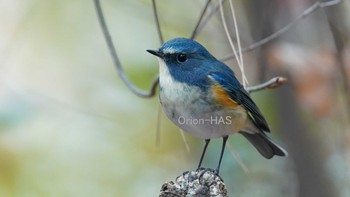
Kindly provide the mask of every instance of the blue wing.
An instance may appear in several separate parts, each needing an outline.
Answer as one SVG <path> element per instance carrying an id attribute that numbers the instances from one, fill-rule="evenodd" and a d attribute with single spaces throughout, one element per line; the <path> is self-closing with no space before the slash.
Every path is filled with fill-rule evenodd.
<path id="1" fill-rule="evenodd" d="M 210 73 L 209 76 L 212 80 L 214 80 L 216 84 L 221 86 L 224 90 L 226 90 L 231 99 L 238 103 L 237 104 L 241 105 L 247 110 L 249 117 L 258 129 L 262 130 L 260 131 L 270 132 L 270 130 L 266 121 L 264 117 L 259 109 L 252 99 L 250 97 L 248 92 L 244 89 L 240 83 L 236 78 L 234 75 L 233 71 L 225 65 L 224 66 L 228 68 L 226 68 L 222 70 L 217 70 L 213 72 Z"/>

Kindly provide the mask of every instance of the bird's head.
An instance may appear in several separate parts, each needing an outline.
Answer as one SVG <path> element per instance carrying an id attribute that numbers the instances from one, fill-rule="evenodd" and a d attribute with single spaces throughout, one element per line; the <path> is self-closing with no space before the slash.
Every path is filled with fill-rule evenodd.
<path id="1" fill-rule="evenodd" d="M 160 80 L 168 75 L 170 75 L 172 79 L 179 82 L 183 82 L 190 85 L 195 85 L 200 87 L 204 87 L 208 84 L 208 80 L 207 75 L 212 71 L 218 69 L 217 64 L 219 61 L 213 56 L 208 52 L 206 48 L 197 42 L 191 39 L 183 38 L 175 38 L 166 42 L 157 50 L 146 50 L 150 53 L 158 57 L 160 64 Z"/>
<path id="2" fill-rule="evenodd" d="M 166 64 L 169 69 L 176 69 L 174 68 L 189 70 L 202 66 L 205 66 L 206 63 L 215 60 L 215 59 L 202 45 L 195 41 L 191 39 L 183 38 L 176 38 L 168 41 L 163 44 L 162 47 L 157 50 L 146 50 L 150 53 L 160 58 Z"/>

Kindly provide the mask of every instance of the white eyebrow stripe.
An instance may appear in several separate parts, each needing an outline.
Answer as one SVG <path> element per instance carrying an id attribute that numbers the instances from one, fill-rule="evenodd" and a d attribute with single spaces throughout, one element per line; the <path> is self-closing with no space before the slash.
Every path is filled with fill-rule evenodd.
<path id="1" fill-rule="evenodd" d="M 165 48 L 163 51 L 164 54 L 173 54 L 178 52 L 179 51 L 172 47 L 168 47 L 170 48 Z"/>

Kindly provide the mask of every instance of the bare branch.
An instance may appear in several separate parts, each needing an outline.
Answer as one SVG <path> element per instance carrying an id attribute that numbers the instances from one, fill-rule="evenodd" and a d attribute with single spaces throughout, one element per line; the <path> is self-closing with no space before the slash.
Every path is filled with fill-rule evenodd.
<path id="1" fill-rule="evenodd" d="M 204 17 L 198 27 L 196 32 L 196 36 L 197 36 L 208 22 L 211 17 L 219 10 L 220 5 L 224 3 L 227 0 L 219 0 L 212 9 L 206 17 Z"/>
<path id="2" fill-rule="evenodd" d="M 162 45 L 164 42 L 164 41 L 161 29 L 159 20 L 157 7 L 156 5 L 156 1 L 154 0 L 152 0 L 152 4 L 154 16 L 156 24 L 157 31 L 160 42 Z"/>
<path id="3" fill-rule="evenodd" d="M 233 43 L 233 41 L 230 35 L 226 21 L 223 9 L 223 5 L 221 4 L 220 4 L 220 13 L 221 19 L 226 35 L 227 38 L 229 42 L 231 48 L 235 56 L 238 57 L 238 54 L 236 49 Z M 244 73 L 244 68 L 240 58 L 236 58 L 238 65 L 242 74 L 242 78 L 244 88 L 247 81 L 246 77 Z M 237 32 L 237 29 L 236 30 Z"/>
<path id="4" fill-rule="evenodd" d="M 264 83 L 254 86 L 252 86 L 245 89 L 249 92 L 249 93 L 259 91 L 265 89 L 271 89 L 276 88 L 284 84 L 287 80 L 287 78 L 278 76 L 279 77 L 275 77 Z"/>
<path id="5" fill-rule="evenodd" d="M 247 47 L 242 49 L 241 53 L 251 51 L 273 40 L 277 38 L 281 35 L 288 31 L 293 27 L 301 20 L 305 18 L 312 13 L 320 8 L 325 8 L 327 7 L 336 5 L 342 2 L 342 0 L 331 0 L 333 1 L 322 2 L 318 1 L 316 2 L 306 9 L 298 16 L 291 22 L 285 26 L 269 36 L 255 43 L 254 43 Z M 226 56 L 221 59 L 222 61 L 226 61 L 235 58 L 235 54 L 231 54 Z"/>
<path id="6" fill-rule="evenodd" d="M 241 52 L 240 51 L 242 50 L 240 41 L 239 28 L 238 30 L 237 20 L 235 14 L 234 7 L 232 1 L 233 0 L 229 0 L 231 10 L 234 26 L 236 37 L 238 47 L 239 55 L 239 61 L 240 63 L 238 64 L 240 68 L 242 76 L 242 81 L 243 87 L 246 87 L 249 83 L 246 77 L 244 67 L 243 57 Z"/>
<path id="7" fill-rule="evenodd" d="M 122 67 L 118 57 L 110 34 L 106 24 L 101 6 L 99 0 L 94 0 L 94 2 L 99 21 L 101 27 L 109 50 L 113 60 L 113 62 L 117 70 L 118 74 L 121 79 L 130 90 L 131 91 L 138 96 L 148 98 L 153 97 L 156 93 L 156 89 L 159 82 L 159 77 L 157 76 L 153 82 L 151 87 L 149 91 L 147 91 L 141 90 L 134 86 L 130 80 L 129 80 L 124 71 Z"/>
<path id="8" fill-rule="evenodd" d="M 197 22 L 195 27 L 190 38 L 193 39 L 195 39 L 196 35 L 197 37 L 197 32 L 199 25 L 200 25 L 206 11 L 211 1 L 212 0 L 207 0 L 206 4 L 203 10 L 202 11 L 200 16 L 198 22 Z"/>

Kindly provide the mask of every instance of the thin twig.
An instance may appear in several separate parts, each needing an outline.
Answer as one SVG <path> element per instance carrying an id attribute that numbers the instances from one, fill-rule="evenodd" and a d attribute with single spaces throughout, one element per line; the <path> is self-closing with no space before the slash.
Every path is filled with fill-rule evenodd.
<path id="1" fill-rule="evenodd" d="M 154 0 L 152 0 L 152 5 L 154 16 L 155 21 L 156 23 L 156 27 L 160 44 L 163 44 L 164 42 L 164 40 L 160 25 L 160 23 L 158 15 L 158 10 L 156 5 L 156 1 Z M 161 107 L 159 102 L 158 107 L 157 113 L 156 134 L 156 146 L 160 147 L 161 130 L 160 131 L 161 123 Z M 158 75 L 158 81 L 157 81 L 159 84 L 159 77 Z M 157 86 L 155 85 L 152 87 L 154 88 Z"/>
<path id="2" fill-rule="evenodd" d="M 197 32 L 199 25 L 200 25 L 205 13 L 206 13 L 207 8 L 208 8 L 211 1 L 212 0 L 207 0 L 206 4 L 203 10 L 202 11 L 200 16 L 198 22 L 197 22 L 195 27 L 194 30 L 193 30 L 190 38 L 193 39 L 195 39 L 196 35 L 197 37 Z"/>
<path id="3" fill-rule="evenodd" d="M 160 42 L 161 45 L 162 43 L 163 45 L 164 41 L 160 25 L 159 17 L 158 16 L 158 12 L 155 0 L 152 0 L 152 4 L 154 16 L 156 24 L 157 31 Z"/>
<path id="4" fill-rule="evenodd" d="M 211 17 L 214 16 L 215 13 L 219 10 L 220 4 L 222 4 L 227 0 L 219 0 L 214 6 L 206 17 L 204 17 L 199 25 L 199 27 L 197 29 L 196 36 L 198 35 L 208 22 Z"/>
<path id="5" fill-rule="evenodd" d="M 247 47 L 242 49 L 241 53 L 243 53 L 254 50 L 255 49 L 275 39 L 289 30 L 293 27 L 301 20 L 305 18 L 312 13 L 320 8 L 325 8 L 327 7 L 336 5 L 342 2 L 342 0 L 331 0 L 333 1 L 323 2 L 318 1 L 316 2 L 306 9 L 298 16 L 291 22 L 282 28 L 272 34 L 261 40 L 252 44 Z M 233 53 L 222 58 L 223 59 L 220 60 L 225 61 L 229 60 L 236 57 Z"/>
<path id="6" fill-rule="evenodd" d="M 231 144 L 229 143 L 226 144 L 226 145 L 229 149 L 231 154 L 235 159 L 238 163 L 244 172 L 244 173 L 248 175 L 250 172 L 246 165 L 245 165 L 243 161 L 238 154 L 233 148 Z"/>
<path id="7" fill-rule="evenodd" d="M 180 128 L 180 133 L 183 141 L 185 145 L 185 147 L 188 153 L 189 151 L 190 153 L 190 147 L 186 137 L 183 130 L 181 129 Z"/>
<path id="8" fill-rule="evenodd" d="M 287 80 L 287 78 L 278 76 L 279 77 L 275 77 L 266 82 L 259 84 L 255 86 L 247 87 L 246 90 L 251 93 L 252 92 L 261 91 L 259 90 L 267 89 L 271 89 L 276 88 L 284 84 Z"/>
<path id="9" fill-rule="evenodd" d="M 234 24 L 235 31 L 237 42 L 239 54 L 239 62 L 240 62 L 239 66 L 241 71 L 242 76 L 242 80 L 243 86 L 245 89 L 246 87 L 249 83 L 247 78 L 245 74 L 243 58 L 242 53 L 240 51 L 242 50 L 241 47 L 239 31 L 237 23 L 237 21 L 232 0 L 229 0 L 232 16 Z"/>
<path id="10" fill-rule="evenodd" d="M 235 56 L 238 57 L 238 54 L 236 49 L 234 45 L 228 29 L 224 13 L 222 4 L 220 4 L 220 14 L 222 21 L 223 26 L 226 34 L 226 36 L 233 51 Z M 242 82 L 247 81 L 247 80 L 244 74 L 242 66 L 242 63 L 240 62 L 240 58 L 236 58 L 236 60 L 242 73 Z"/>
<path id="11" fill-rule="evenodd" d="M 155 78 L 149 91 L 140 90 L 135 86 L 133 84 L 128 78 L 125 73 L 122 67 L 116 52 L 111 36 L 107 27 L 99 0 L 94 0 L 96 10 L 99 21 L 101 27 L 107 44 L 115 66 L 117 70 L 118 74 L 121 79 L 129 89 L 132 92 L 138 96 L 148 98 L 153 97 L 156 93 L 156 89 L 159 82 L 159 77 Z"/>

